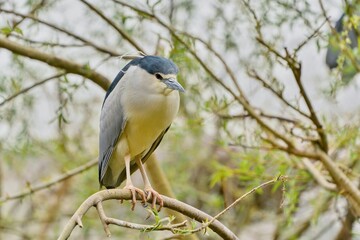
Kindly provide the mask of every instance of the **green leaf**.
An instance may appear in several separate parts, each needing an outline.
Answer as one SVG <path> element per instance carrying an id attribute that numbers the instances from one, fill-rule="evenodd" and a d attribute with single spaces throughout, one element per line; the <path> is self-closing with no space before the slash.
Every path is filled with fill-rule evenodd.
<path id="1" fill-rule="evenodd" d="M 19 28 L 17 26 L 14 30 L 15 32 L 21 35 L 23 35 L 23 31 Z"/>
<path id="2" fill-rule="evenodd" d="M 2 29 L 1 27 L 1 32 L 7 35 L 11 33 L 12 31 L 13 30 L 9 27 L 3 27 Z"/>

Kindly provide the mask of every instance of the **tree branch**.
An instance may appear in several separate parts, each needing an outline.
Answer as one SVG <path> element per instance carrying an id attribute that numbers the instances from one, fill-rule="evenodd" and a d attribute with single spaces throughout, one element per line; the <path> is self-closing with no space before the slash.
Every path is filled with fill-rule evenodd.
<path id="1" fill-rule="evenodd" d="M 170 231 L 174 234 L 176 232 L 176 228 L 185 227 L 187 222 L 187 220 L 183 221 L 184 222 L 174 224 L 170 224 L 170 223 L 164 226 L 162 225 L 162 221 L 157 222 L 153 225 L 146 225 L 135 223 L 133 223 L 113 218 L 107 217 L 104 211 L 101 201 L 96 204 L 96 208 L 101 221 L 104 227 L 104 229 L 108 237 L 112 236 L 108 227 L 110 224 L 136 230 L 144 231 L 144 232 L 156 230 L 157 231 Z"/>
<path id="2" fill-rule="evenodd" d="M 277 91 L 258 74 L 255 70 L 252 69 L 248 71 L 248 75 L 261 83 L 263 87 L 267 89 L 272 93 L 281 101 L 287 106 L 294 110 L 294 111 L 307 118 L 308 119 L 310 118 L 308 114 L 304 112 L 299 108 L 298 108 L 285 99 L 281 93 Z"/>
<path id="3" fill-rule="evenodd" d="M 28 186 L 29 189 L 17 194 L 10 196 L 4 196 L 0 198 L 0 204 L 10 200 L 13 200 L 23 198 L 34 193 L 48 188 L 56 184 L 66 180 L 89 169 L 97 165 L 98 161 L 99 160 L 95 159 L 85 164 L 71 170 L 60 176 L 59 176 L 51 181 L 35 185 L 35 186 L 31 187 L 31 185 Z"/>
<path id="4" fill-rule="evenodd" d="M 310 37 L 305 40 L 305 43 L 301 43 L 298 47 L 294 52 L 292 56 L 285 47 L 285 55 L 282 54 L 268 43 L 264 40 L 261 34 L 261 31 L 258 31 L 258 35 L 255 39 L 262 45 L 270 52 L 285 62 L 291 70 L 298 86 L 301 94 L 303 98 L 310 113 L 309 118 L 314 124 L 317 128 L 317 131 L 320 138 L 319 142 L 322 149 L 326 152 L 328 151 L 328 146 L 327 137 L 324 131 L 323 127 L 316 114 L 309 98 L 301 81 L 301 64 L 296 59 L 296 53 L 304 44 L 318 32 L 320 27 L 322 27 L 325 22 L 318 28 L 314 32 Z M 258 27 L 259 21 L 249 3 L 243 1 L 248 9 L 253 15 L 253 17 L 256 22 Z M 301 112 L 298 110 L 299 114 Z"/>
<path id="5" fill-rule="evenodd" d="M 288 60 L 288 62 L 289 66 L 293 73 L 296 82 L 299 88 L 301 94 L 310 112 L 310 118 L 316 127 L 318 133 L 320 137 L 320 144 L 322 149 L 326 152 L 328 151 L 328 144 L 327 137 L 325 133 L 324 129 L 315 112 L 312 103 L 309 98 L 307 93 L 301 81 L 301 64 L 295 64 L 293 63 L 294 59 L 290 60 L 292 61 Z M 291 58 L 287 51 L 287 58 Z"/>
<path id="6" fill-rule="evenodd" d="M 25 93 L 36 87 L 45 83 L 49 81 L 60 77 L 66 74 L 63 72 L 62 72 L 55 75 L 49 77 L 41 81 L 37 82 L 34 84 L 19 91 L 10 96 L 1 102 L 0 101 L 0 106 L 1 106 L 17 97 L 20 95 Z"/>
<path id="7" fill-rule="evenodd" d="M 145 53 L 145 50 L 136 43 L 135 40 L 130 37 L 126 32 L 116 25 L 116 23 L 109 18 L 105 16 L 102 12 L 93 5 L 84 0 L 79 0 L 83 3 L 99 16 L 111 26 L 127 41 L 136 49 L 141 52 Z"/>
<path id="8" fill-rule="evenodd" d="M 36 17 L 32 15 L 28 15 L 19 13 L 15 11 L 11 10 L 4 9 L 0 7 L 0 12 L 4 12 L 10 14 L 11 14 L 24 18 L 30 19 L 34 21 L 42 24 L 56 30 L 69 36 L 77 40 L 82 42 L 86 45 L 106 54 L 108 54 L 111 56 L 120 56 L 121 54 L 114 51 L 98 45 L 88 40 L 83 37 L 64 29 L 54 24 L 47 22 Z"/>
<path id="9" fill-rule="evenodd" d="M 52 42 L 46 41 L 39 41 L 27 38 L 21 35 L 10 33 L 9 37 L 10 36 L 19 39 L 27 43 L 36 45 L 53 47 L 70 48 L 74 48 L 87 47 L 89 46 L 85 44 L 81 44 L 69 43 L 70 44 Z"/>
<path id="10" fill-rule="evenodd" d="M 291 139 L 287 136 L 278 132 L 270 126 L 256 113 L 254 109 L 246 98 L 241 88 L 238 88 L 240 95 L 237 94 L 218 77 L 191 47 L 177 34 L 175 29 L 174 29 L 163 21 L 157 16 L 154 14 L 137 8 L 126 2 L 121 1 L 117 0 L 112 0 L 119 4 L 127 7 L 151 19 L 155 19 L 158 23 L 169 31 L 171 35 L 185 47 L 189 52 L 199 63 L 208 74 L 218 83 L 239 102 L 252 117 L 256 120 L 259 125 L 275 136 L 280 139 L 288 146 L 293 147 L 293 143 Z M 223 63 L 226 70 L 230 70 L 225 61 L 221 57 L 219 60 Z M 234 76 L 231 71 L 228 72 L 230 76 Z M 235 82 L 237 81 L 232 77 L 232 81 Z M 217 56 L 221 55 L 213 52 Z"/>
<path id="11" fill-rule="evenodd" d="M 295 54 L 300 51 L 300 49 L 306 45 L 309 41 L 318 35 L 319 35 L 320 31 L 321 28 L 325 25 L 327 21 L 325 20 L 315 29 L 314 30 L 307 38 L 296 47 L 293 51 Z"/>
<path id="12" fill-rule="evenodd" d="M 43 7 L 45 6 L 46 2 L 46 0 L 41 0 L 41 2 L 40 2 L 36 5 L 34 7 L 29 13 L 31 15 L 35 14 L 35 13 Z M 24 17 L 22 17 L 21 20 L 18 21 L 13 24 L 12 28 L 15 28 L 21 24 L 26 18 Z"/>
<path id="13" fill-rule="evenodd" d="M 285 49 L 286 55 L 284 56 L 278 51 L 267 43 L 260 37 L 258 37 L 255 39 L 269 51 L 279 58 L 286 62 L 288 66 L 291 70 L 300 91 L 300 93 L 303 98 L 310 113 L 308 117 L 314 124 L 317 128 L 317 131 L 320 137 L 320 144 L 323 150 L 327 153 L 328 149 L 327 137 L 324 131 L 323 127 L 318 118 L 315 112 L 309 97 L 308 96 L 303 85 L 301 81 L 301 64 L 296 61 L 295 57 L 290 55 L 286 48 Z M 296 110 L 300 113 L 303 113 L 299 111 L 301 110 Z M 305 116 L 307 115 L 301 114 Z"/>
<path id="14" fill-rule="evenodd" d="M 348 196 L 347 200 L 348 199 L 355 212 L 356 216 L 359 217 L 360 215 L 360 193 L 359 189 L 355 186 L 353 182 L 351 182 L 344 172 L 340 170 L 334 162 L 326 153 L 322 151 L 318 151 L 318 156 L 319 160 L 323 163 L 325 167 L 330 174 L 334 180 L 334 181 L 340 189 L 339 189 L 344 196 Z"/>
<path id="15" fill-rule="evenodd" d="M 328 182 L 325 178 L 321 173 L 314 165 L 309 159 L 303 157 L 302 162 L 308 171 L 313 177 L 320 186 L 321 186 L 325 189 L 331 191 L 335 191 L 337 190 L 337 186 L 335 184 Z"/>
<path id="16" fill-rule="evenodd" d="M 78 225 L 82 228 L 82 223 L 81 219 L 91 207 L 95 206 L 101 206 L 97 204 L 107 200 L 114 199 L 121 200 L 131 200 L 131 194 L 129 190 L 123 189 L 112 189 L 108 190 L 103 190 L 93 194 L 89 198 L 85 200 L 77 210 L 72 217 L 68 222 L 64 228 L 58 239 L 59 240 L 63 240 L 68 239 L 72 232 L 74 228 Z M 177 200 L 162 195 L 164 202 L 164 207 L 177 211 L 189 217 L 194 219 L 199 222 L 205 222 L 212 218 L 211 216 L 191 206 Z M 234 233 L 233 233 L 219 221 L 215 219 L 209 226 L 214 232 L 224 239 L 238 239 Z M 106 223 L 106 219 L 100 207 L 100 218 L 103 218 L 102 222 L 106 224 L 112 224 L 113 220 Z M 109 233 L 106 229 L 107 227 L 103 226 L 108 235 Z M 138 195 L 138 200 L 142 200 L 141 199 Z M 148 202 L 151 203 L 151 198 Z M 99 212 L 99 207 L 97 207 L 97 208 Z"/>
<path id="17" fill-rule="evenodd" d="M 267 139 L 268 142 L 280 150 L 282 150 L 288 153 L 296 156 L 308 158 L 316 160 L 320 160 L 323 164 L 326 170 L 327 170 L 337 186 L 339 193 L 345 196 L 350 203 L 357 217 L 360 217 L 360 191 L 355 185 L 346 175 L 336 164 L 332 158 L 327 155 L 324 151 L 320 149 L 315 147 L 313 151 L 306 149 L 291 148 L 287 148 L 282 146 L 272 139 Z"/>
<path id="18" fill-rule="evenodd" d="M 217 219 L 231 208 L 237 204 L 242 200 L 259 189 L 275 183 L 276 182 L 280 181 L 284 183 L 285 182 L 287 181 L 287 178 L 288 177 L 279 175 L 277 178 L 273 179 L 261 184 L 242 195 L 241 197 L 236 200 L 222 211 L 215 216 L 208 222 L 202 226 L 198 228 L 191 231 L 191 233 L 195 233 L 207 228 L 208 227 Z"/>
<path id="19" fill-rule="evenodd" d="M 291 123 L 295 125 L 299 125 L 300 123 L 296 120 L 295 120 L 281 116 L 274 115 L 268 114 L 265 113 L 260 111 L 259 114 L 262 117 L 270 119 L 274 119 L 279 121 L 282 122 Z M 218 113 L 214 113 L 218 116 L 223 119 L 231 120 L 234 119 L 242 119 L 252 117 L 250 114 L 245 114 L 227 115 Z"/>
<path id="20" fill-rule="evenodd" d="M 83 65 L 58 57 L 57 56 L 42 52 L 33 48 L 24 46 L 19 44 L 15 42 L 2 37 L 0 37 L 0 47 L 7 49 L 11 51 L 16 54 L 17 54 L 44 62 L 51 66 L 58 68 L 64 69 L 68 73 L 72 73 L 80 75 L 87 78 L 91 80 L 101 87 L 106 91 L 110 83 L 109 83 L 108 79 L 99 73 L 92 70 Z"/>

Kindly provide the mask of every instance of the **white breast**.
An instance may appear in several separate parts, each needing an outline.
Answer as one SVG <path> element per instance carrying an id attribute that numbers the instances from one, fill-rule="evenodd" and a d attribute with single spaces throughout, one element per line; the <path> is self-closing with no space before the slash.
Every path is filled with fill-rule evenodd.
<path id="1" fill-rule="evenodd" d="M 171 124 L 177 113 L 179 108 L 179 95 L 178 91 L 170 91 L 165 85 L 155 78 L 150 82 L 145 81 L 141 77 L 148 78 L 149 77 L 148 73 L 140 69 L 136 69 L 136 75 L 141 78 L 134 79 L 125 79 L 128 81 L 123 81 L 126 91 L 124 91 L 121 100 L 123 106 L 126 113 L 127 122 L 124 133 L 125 135 L 131 156 L 133 157 L 149 149 L 154 142 L 162 132 Z M 133 71 L 133 69 L 128 69 Z"/>

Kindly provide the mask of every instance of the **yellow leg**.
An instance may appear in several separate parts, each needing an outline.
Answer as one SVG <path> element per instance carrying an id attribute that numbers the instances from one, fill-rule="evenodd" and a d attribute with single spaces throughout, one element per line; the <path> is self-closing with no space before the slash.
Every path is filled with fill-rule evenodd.
<path id="1" fill-rule="evenodd" d="M 159 208 L 158 211 L 160 211 L 163 206 L 163 199 L 159 193 L 153 189 L 148 178 L 145 170 L 141 160 L 139 157 L 137 160 L 136 158 L 136 162 L 139 168 L 143 179 L 144 185 L 144 190 L 147 195 L 146 199 L 149 200 L 152 198 L 152 208 L 155 209 L 155 206 L 158 199 L 159 204 Z"/>
<path id="2" fill-rule="evenodd" d="M 140 189 L 135 187 L 134 186 L 131 179 L 130 166 L 131 157 L 132 156 L 128 155 L 126 156 L 125 157 L 126 178 L 126 184 L 124 188 L 130 190 L 132 197 L 132 206 L 131 210 L 134 210 L 136 202 L 136 193 L 138 193 L 142 199 L 142 202 L 145 203 L 146 201 L 146 196 L 143 190 Z"/>

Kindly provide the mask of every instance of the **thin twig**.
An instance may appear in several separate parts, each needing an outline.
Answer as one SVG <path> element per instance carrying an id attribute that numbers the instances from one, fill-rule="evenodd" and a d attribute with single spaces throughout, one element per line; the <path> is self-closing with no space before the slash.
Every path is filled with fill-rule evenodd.
<path id="1" fill-rule="evenodd" d="M 69 48 L 76 47 L 86 47 L 89 45 L 83 44 L 69 44 L 59 43 L 44 41 L 39 41 L 27 38 L 26 38 L 21 35 L 10 33 L 10 36 L 21 40 L 31 44 L 35 44 L 44 46 L 55 47 Z"/>
<path id="2" fill-rule="evenodd" d="M 262 34 L 261 30 L 262 24 L 255 11 L 250 5 L 249 1 L 241 0 L 244 5 L 248 10 L 252 16 L 256 24 L 255 27 L 255 29 L 259 36 L 262 38 Z"/>
<path id="3" fill-rule="evenodd" d="M 258 81 L 261 82 L 262 86 L 269 90 L 281 101 L 287 106 L 294 110 L 294 111 L 307 118 L 308 120 L 310 117 L 310 116 L 299 108 L 290 103 L 287 99 L 285 99 L 281 93 L 277 91 L 268 83 L 253 69 L 248 71 L 248 75 Z"/>
<path id="4" fill-rule="evenodd" d="M 242 200 L 259 189 L 275 183 L 276 182 L 280 181 L 283 182 L 287 181 L 287 176 L 283 176 L 281 175 L 277 177 L 276 178 L 261 184 L 247 192 L 237 199 L 231 204 L 219 213 L 212 218 L 209 222 L 207 222 L 200 227 L 190 231 L 193 233 L 199 232 L 205 229 L 210 226 L 213 222 L 230 209 L 237 204 Z"/>
<path id="5" fill-rule="evenodd" d="M 295 125 L 297 125 L 300 123 L 296 120 L 295 120 L 287 118 L 280 116 L 268 114 L 261 112 L 258 114 L 262 117 L 271 119 L 275 119 L 282 122 L 286 122 L 291 123 Z M 223 119 L 240 119 L 252 117 L 250 114 L 242 114 L 232 115 L 218 114 L 220 113 L 216 114 L 216 115 Z"/>
<path id="6" fill-rule="evenodd" d="M 158 226 L 158 224 L 151 225 L 147 225 L 129 222 L 113 218 L 106 217 L 105 220 L 107 224 L 117 225 L 118 226 L 127 228 L 135 230 L 144 231 L 144 232 L 156 230 L 157 231 L 165 231 L 176 232 L 177 228 L 186 227 L 187 220 L 184 221 L 180 223 L 170 224 L 163 226 Z"/>
<path id="7" fill-rule="evenodd" d="M 310 113 L 310 118 L 316 127 L 318 133 L 320 137 L 320 144 L 322 149 L 326 152 L 328 151 L 328 145 L 327 136 L 321 123 L 315 111 L 312 103 L 302 83 L 301 78 L 301 64 L 297 64 L 298 66 L 289 61 L 288 62 L 289 66 L 293 73 L 296 82 L 300 91 L 301 95 L 303 98 L 305 102 Z M 288 54 L 287 55 L 290 57 Z"/>
<path id="8" fill-rule="evenodd" d="M 46 2 L 45 0 L 41 0 L 41 2 L 40 2 L 36 5 L 35 6 L 29 13 L 29 15 L 33 15 L 39 10 L 43 7 L 44 7 Z M 18 21 L 13 24 L 12 28 L 14 29 L 22 23 L 26 18 L 24 17 L 22 17 L 21 20 Z"/>
<path id="9" fill-rule="evenodd" d="M 263 40 L 262 38 L 258 37 L 256 37 L 257 42 L 263 46 L 269 51 L 275 55 L 277 57 L 281 59 L 286 62 L 288 61 L 285 56 L 284 56 L 281 54 L 273 47 L 268 43 Z"/>
<path id="10" fill-rule="evenodd" d="M 325 20 L 313 31 L 314 32 L 310 35 L 293 50 L 293 51 L 295 54 L 304 46 L 313 38 L 319 34 L 321 28 L 325 25 L 327 21 Z"/>
<path id="11" fill-rule="evenodd" d="M 198 37 L 196 37 L 186 32 L 174 30 L 188 37 L 198 41 L 202 43 L 209 51 L 215 55 L 217 59 L 221 62 L 233 83 L 237 89 L 239 93 L 243 96 L 244 96 L 244 94 L 238 82 L 239 82 L 235 75 L 235 74 L 229 66 L 226 61 L 219 52 L 216 51 L 211 45 L 211 44 L 202 39 Z"/>
<path id="12" fill-rule="evenodd" d="M 45 83 L 49 81 L 60 77 L 66 74 L 65 72 L 62 72 L 55 75 L 49 77 L 41 81 L 37 82 L 34 84 L 19 91 L 15 93 L 1 102 L 0 101 L 0 106 L 1 106 L 17 97 L 20 95 L 25 93 L 36 87 Z"/>
<path id="13" fill-rule="evenodd" d="M 81 1 L 83 3 L 99 16 L 111 26 L 127 41 L 136 49 L 141 52 L 145 53 L 145 51 L 140 45 L 136 43 L 134 39 L 132 38 L 113 21 L 109 18 L 105 16 L 102 12 L 93 5 L 88 2 L 84 0 L 78 0 Z"/>
<path id="14" fill-rule="evenodd" d="M 30 15 L 22 14 L 12 10 L 4 9 L 0 7 L 0 12 L 2 12 L 15 15 L 24 18 L 30 19 L 34 21 L 42 24 L 56 30 L 65 34 L 77 40 L 82 42 L 86 45 L 91 47 L 101 52 L 108 54 L 112 56 L 119 56 L 122 54 L 98 45 L 95 43 L 88 40 L 83 37 L 71 32 L 72 31 L 67 30 L 56 25 L 48 22 L 44 20 L 38 18 L 32 15 Z"/>
<path id="15" fill-rule="evenodd" d="M 52 186 L 70 178 L 85 171 L 86 171 L 94 166 L 98 163 L 98 159 L 95 159 L 85 164 L 71 170 L 59 176 L 48 182 L 37 184 L 33 186 L 29 184 L 28 188 L 30 189 L 25 190 L 20 193 L 14 195 L 2 196 L 0 199 L 0 203 L 3 203 L 7 201 L 12 200 L 23 198 L 36 192 L 52 187 Z"/>
<path id="16" fill-rule="evenodd" d="M 274 147 L 259 146 L 255 146 L 247 145 L 239 143 L 229 143 L 229 147 L 234 148 L 238 148 L 249 149 L 265 151 L 278 151 L 278 149 Z"/>

